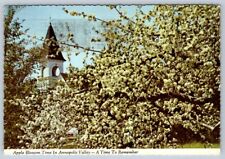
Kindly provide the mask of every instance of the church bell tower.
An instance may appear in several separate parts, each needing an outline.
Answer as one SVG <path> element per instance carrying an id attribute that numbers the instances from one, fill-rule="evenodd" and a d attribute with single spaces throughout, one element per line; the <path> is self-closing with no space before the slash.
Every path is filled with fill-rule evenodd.
<path id="1" fill-rule="evenodd" d="M 44 62 L 41 67 L 41 74 L 40 72 L 41 77 L 38 79 L 39 83 L 40 86 L 41 84 L 41 89 L 51 88 L 55 86 L 55 82 L 60 79 L 59 78 L 60 74 L 64 73 L 63 64 L 66 61 L 61 52 L 59 44 L 58 44 L 56 36 L 53 28 L 51 23 L 50 22 L 47 32 L 43 45 L 44 54 L 46 55 L 44 61 L 43 59 Z"/>

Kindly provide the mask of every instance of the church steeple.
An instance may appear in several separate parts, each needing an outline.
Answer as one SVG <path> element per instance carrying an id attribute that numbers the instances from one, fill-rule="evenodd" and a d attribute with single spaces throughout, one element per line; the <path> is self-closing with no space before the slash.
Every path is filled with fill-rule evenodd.
<path id="1" fill-rule="evenodd" d="M 50 22 L 47 32 L 43 45 L 43 51 L 44 55 L 47 55 L 47 58 L 43 59 L 44 61 L 41 65 L 40 75 L 40 79 L 39 77 L 37 83 L 39 89 L 41 90 L 45 90 L 49 88 L 54 88 L 56 85 L 58 80 L 65 77 L 66 75 L 64 72 L 64 65 L 63 65 L 66 60 L 64 58 L 61 51 L 58 49 L 60 48 L 54 31 L 51 23 Z"/>
<path id="2" fill-rule="evenodd" d="M 52 59 L 57 60 L 66 61 L 63 56 L 61 52 L 60 50 L 59 52 L 59 44 L 58 44 L 56 36 L 53 28 L 51 23 L 50 21 L 50 25 L 49 25 L 45 39 L 44 46 L 47 56 L 48 54 L 48 59 Z"/>

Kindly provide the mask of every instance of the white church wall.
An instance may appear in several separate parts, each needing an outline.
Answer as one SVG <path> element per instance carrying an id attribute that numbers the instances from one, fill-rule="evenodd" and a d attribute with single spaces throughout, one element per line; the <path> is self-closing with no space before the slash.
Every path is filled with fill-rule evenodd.
<path id="1" fill-rule="evenodd" d="M 49 68 L 47 67 L 45 67 L 43 71 L 43 75 L 41 76 L 45 77 L 48 77 L 49 75 Z"/>

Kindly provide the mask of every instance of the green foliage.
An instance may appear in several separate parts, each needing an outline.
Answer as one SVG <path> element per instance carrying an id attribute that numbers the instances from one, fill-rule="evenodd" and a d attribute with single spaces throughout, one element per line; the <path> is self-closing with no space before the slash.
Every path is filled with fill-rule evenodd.
<path id="1" fill-rule="evenodd" d="M 29 75 L 36 69 L 37 65 L 36 65 L 38 62 L 40 58 L 41 49 L 37 47 L 29 49 L 25 48 L 29 43 L 30 47 L 32 45 L 32 41 L 31 40 L 26 38 L 25 33 L 29 30 L 24 30 L 22 24 L 22 23 L 19 19 L 15 19 L 14 17 L 15 13 L 15 8 L 9 5 L 8 9 L 8 13 L 5 17 L 4 22 L 4 35 L 5 39 L 4 44 L 5 42 L 4 49 L 4 87 L 5 98 L 10 98 L 16 96 L 23 96 L 30 92 L 26 92 L 29 81 L 26 80 L 28 76 Z"/>
<path id="2" fill-rule="evenodd" d="M 34 89 L 34 84 L 35 80 L 28 79 L 28 77 L 33 71 L 40 57 L 40 53 L 41 49 L 36 47 L 27 50 L 26 45 L 33 43 L 24 37 L 27 30 L 23 30 L 22 23 L 19 19 L 14 18 L 16 8 L 12 6 L 9 6 L 7 15 L 5 16 L 4 23 L 4 38 L 5 36 L 4 47 L 4 126 L 5 134 L 4 139 L 5 143 L 4 144 L 5 148 L 9 147 L 13 148 L 17 148 L 20 144 L 17 135 L 23 133 L 18 126 L 18 123 L 22 122 L 19 117 L 23 113 L 21 107 L 17 105 L 14 101 L 17 98 L 22 98 L 27 95 L 31 94 Z"/>
<path id="3" fill-rule="evenodd" d="M 94 65 L 85 67 L 81 71 L 76 70 L 71 74 L 68 82 L 69 88 L 58 88 L 47 94 L 38 94 L 17 101 L 26 113 L 24 120 L 26 125 L 20 124 L 25 135 L 19 136 L 28 148 L 42 148 L 61 147 L 65 141 L 65 131 L 72 127 L 76 127 L 80 133 L 74 140 L 77 148 L 161 148 L 185 143 L 191 140 L 210 142 L 218 140 L 220 134 L 212 135 L 214 130 L 208 129 L 205 125 L 215 126 L 220 120 L 220 64 L 219 59 L 220 49 L 219 20 L 220 10 L 219 6 L 213 5 L 157 5 L 146 14 L 139 10 L 134 17 L 128 17 L 115 6 L 110 6 L 120 14 L 120 19 L 106 21 L 83 13 L 65 11 L 73 16 L 81 16 L 91 21 L 101 21 L 106 30 L 100 33 L 106 42 L 106 47 L 93 57 Z M 41 98 L 41 102 L 36 102 Z"/>
<path id="4" fill-rule="evenodd" d="M 196 142 L 191 142 L 193 143 L 188 143 L 180 146 L 183 148 L 220 148 L 220 144 L 216 143 L 218 144 L 208 144 Z"/>

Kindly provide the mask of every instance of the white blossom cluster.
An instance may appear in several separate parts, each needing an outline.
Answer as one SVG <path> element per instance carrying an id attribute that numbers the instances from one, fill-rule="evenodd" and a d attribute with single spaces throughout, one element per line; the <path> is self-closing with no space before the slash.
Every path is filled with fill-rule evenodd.
<path id="1" fill-rule="evenodd" d="M 23 136 L 17 136 L 20 138 L 20 142 L 25 144 L 26 147 L 31 148 L 43 148 L 60 147 L 66 140 L 66 132 L 69 128 L 69 120 L 66 112 L 70 110 L 67 107 L 67 101 L 65 100 L 61 101 L 60 96 L 62 94 L 58 94 L 56 90 L 47 95 L 39 94 L 33 95 L 22 100 L 18 101 L 23 110 L 25 114 L 24 116 L 21 115 L 22 120 L 23 118 L 24 123 L 20 125 L 21 130 L 23 130 L 24 134 Z"/>

